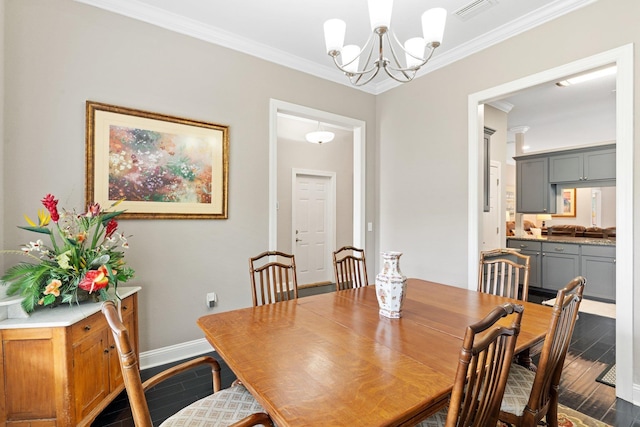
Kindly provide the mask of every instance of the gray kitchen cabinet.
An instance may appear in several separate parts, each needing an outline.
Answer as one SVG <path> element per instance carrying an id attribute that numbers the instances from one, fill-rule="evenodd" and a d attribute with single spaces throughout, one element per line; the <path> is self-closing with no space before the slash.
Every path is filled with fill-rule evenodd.
<path id="1" fill-rule="evenodd" d="M 549 182 L 553 184 L 579 183 L 597 181 L 611 181 L 616 179 L 616 154 L 615 145 L 608 145 L 602 147 L 573 150 L 549 155 Z"/>
<path id="2" fill-rule="evenodd" d="M 506 244 L 510 248 L 519 249 L 521 254 L 529 256 L 530 258 L 529 286 L 536 287 L 541 287 L 540 279 L 541 277 L 541 242 L 529 240 L 523 240 L 509 239 Z"/>
<path id="3" fill-rule="evenodd" d="M 574 278 L 580 275 L 580 245 L 550 242 L 542 242 L 542 288 L 544 289 L 556 291 L 563 288 Z"/>
<path id="4" fill-rule="evenodd" d="M 507 241 L 507 247 L 519 250 L 522 254 L 530 256 L 530 279 L 529 286 L 555 292 L 563 287 L 579 274 L 587 279 L 587 283 L 584 293 L 586 297 L 615 301 L 616 265 L 616 246 L 585 244 L 577 244 L 546 241 L 542 240 L 510 238 Z"/>
<path id="5" fill-rule="evenodd" d="M 535 157 L 524 159 L 516 158 L 516 211 L 522 213 L 555 213 L 556 207 L 555 186 L 551 186 L 549 182 L 549 158 L 545 156 L 543 157 Z"/>
<path id="6" fill-rule="evenodd" d="M 581 275 L 587 279 L 587 285 L 585 288 L 585 296 L 590 296 L 610 300 L 615 300 L 616 266 L 616 248 L 608 246 L 585 246 L 582 247 L 581 266 Z"/>

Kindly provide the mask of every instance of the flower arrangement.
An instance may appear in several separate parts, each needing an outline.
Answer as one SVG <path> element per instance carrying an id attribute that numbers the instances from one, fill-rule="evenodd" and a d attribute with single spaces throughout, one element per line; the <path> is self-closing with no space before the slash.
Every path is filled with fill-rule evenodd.
<path id="1" fill-rule="evenodd" d="M 19 226 L 19 228 L 50 236 L 50 247 L 39 239 L 23 246 L 20 251 L 2 251 L 20 253 L 37 262 L 21 262 L 7 270 L 0 280 L 0 284 L 8 286 L 7 295 L 19 294 L 23 297 L 22 306 L 26 312 L 32 312 L 37 305 L 49 305 L 62 302 L 70 304 L 82 300 L 79 296 L 84 293 L 99 295 L 104 299 L 108 299 L 107 290 L 111 284 L 116 289 L 119 282 L 125 282 L 134 276 L 134 271 L 125 264 L 123 249 L 129 248 L 125 235 L 117 232 L 118 224 L 115 218 L 125 211 L 116 211 L 108 212 L 102 209 L 98 203 L 91 204 L 85 213 L 78 214 L 74 211 L 58 210 L 58 201 L 50 193 L 41 200 L 46 209 L 38 210 L 38 224 L 25 215 L 28 226 Z M 116 202 L 109 209 L 120 203 Z"/>

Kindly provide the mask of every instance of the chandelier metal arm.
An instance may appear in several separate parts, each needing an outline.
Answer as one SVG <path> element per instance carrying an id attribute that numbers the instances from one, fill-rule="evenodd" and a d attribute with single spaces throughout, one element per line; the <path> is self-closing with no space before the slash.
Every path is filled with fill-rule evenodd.
<path id="1" fill-rule="evenodd" d="M 349 71 L 345 69 L 338 63 L 337 59 L 337 55 L 335 56 L 332 55 L 335 64 L 337 68 L 343 72 L 350 80 L 353 85 L 357 86 L 361 86 L 367 83 L 373 79 L 378 73 L 380 68 L 377 64 L 377 61 L 372 65 L 370 69 L 358 72 Z M 359 82 L 361 78 L 369 73 L 373 74 L 363 82 Z"/>
<path id="2" fill-rule="evenodd" d="M 371 69 L 374 71 L 365 81 L 360 82 L 360 79 L 365 75 L 360 73 L 354 81 L 353 76 L 350 77 L 350 82 L 355 86 L 362 86 L 368 83 L 376 77 L 376 76 L 379 72 L 381 67 L 380 67 L 376 65 L 376 66 Z M 376 61 L 377 65 L 378 61 Z"/>
<path id="3" fill-rule="evenodd" d="M 390 65 L 390 61 L 386 61 L 383 65 L 386 73 L 395 80 L 401 81 L 392 75 L 389 71 L 389 69 L 397 71 L 402 73 L 405 77 L 407 82 L 413 79 L 414 75 L 415 77 L 416 70 L 413 70 L 413 67 L 409 68 L 395 68 Z M 387 42 L 393 58 L 396 64 L 401 64 L 394 49 L 392 41 L 389 35 L 387 37 Z M 394 32 L 390 32 L 396 42 L 401 48 L 405 53 L 408 53 L 402 46 Z M 381 56 L 382 54 L 382 38 L 380 41 Z M 413 71 L 413 75 L 410 76 L 406 71 Z"/>
<path id="4" fill-rule="evenodd" d="M 429 55 L 419 64 L 415 66 L 411 67 L 403 68 L 397 68 L 390 65 L 390 63 L 385 64 L 384 68 L 387 75 L 393 79 L 401 83 L 405 83 L 411 81 L 416 75 L 418 70 L 428 62 L 431 58 L 437 46 L 432 46 L 432 44 L 427 45 L 430 49 Z M 401 72 L 405 76 L 406 80 L 398 77 L 392 73 L 394 72 Z M 412 72 L 412 75 L 408 75 L 407 71 L 408 72 Z"/>
<path id="5" fill-rule="evenodd" d="M 357 76 L 361 76 L 372 72 L 377 68 L 379 68 L 375 62 L 370 69 L 366 69 L 366 68 L 370 62 L 373 50 L 373 38 L 374 34 L 372 33 L 369 37 L 362 50 L 361 49 L 361 53 L 348 63 L 341 65 L 338 62 L 337 57 L 341 54 L 340 51 L 332 51 L 328 53 L 333 59 L 334 63 L 338 69 L 350 77 Z M 362 71 L 349 71 L 344 68 L 360 58 L 367 49 L 369 50 L 369 54 Z"/>

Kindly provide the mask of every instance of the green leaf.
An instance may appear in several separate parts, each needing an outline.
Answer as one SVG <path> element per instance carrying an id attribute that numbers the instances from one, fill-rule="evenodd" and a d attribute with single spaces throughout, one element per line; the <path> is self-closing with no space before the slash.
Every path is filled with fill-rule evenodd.
<path id="1" fill-rule="evenodd" d="M 19 228 L 30 231 L 51 235 L 52 233 L 50 229 L 46 227 L 35 226 L 18 226 L 18 228 Z"/>
<path id="2" fill-rule="evenodd" d="M 91 262 L 88 267 L 91 268 L 100 266 L 108 263 L 110 259 L 110 257 L 108 254 L 104 254 L 100 256 L 91 261 Z"/>
<path id="3" fill-rule="evenodd" d="M 126 211 L 116 211 L 112 212 L 106 212 L 101 215 L 101 222 L 103 226 L 107 226 L 105 225 L 113 218 L 125 212 Z"/>

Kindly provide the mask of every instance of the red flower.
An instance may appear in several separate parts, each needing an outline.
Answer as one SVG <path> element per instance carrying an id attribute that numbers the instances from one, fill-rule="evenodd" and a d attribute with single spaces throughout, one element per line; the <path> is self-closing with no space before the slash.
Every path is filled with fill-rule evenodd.
<path id="1" fill-rule="evenodd" d="M 49 194 L 47 194 L 42 201 L 43 204 L 49 212 L 51 217 L 51 220 L 55 223 L 57 223 L 59 219 L 59 215 L 57 209 L 58 200 L 55 199 L 53 195 Z"/>
<path id="2" fill-rule="evenodd" d="M 99 215 L 101 211 L 101 208 L 99 203 L 94 203 L 90 205 L 89 204 L 88 210 L 85 216 L 90 217 L 94 217 Z"/>
<path id="3" fill-rule="evenodd" d="M 98 290 L 105 288 L 109 283 L 108 272 L 104 265 L 98 268 L 98 270 L 90 270 L 86 272 L 85 276 L 82 281 L 78 285 L 78 287 L 91 293 Z"/>
<path id="4" fill-rule="evenodd" d="M 118 226 L 118 224 L 116 220 L 112 218 L 107 224 L 106 226 L 105 235 L 107 238 L 111 237 L 116 230 Z"/>

